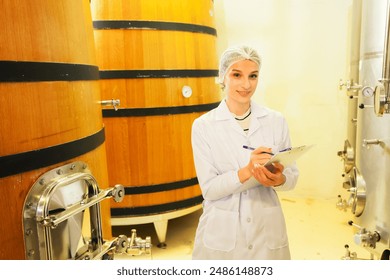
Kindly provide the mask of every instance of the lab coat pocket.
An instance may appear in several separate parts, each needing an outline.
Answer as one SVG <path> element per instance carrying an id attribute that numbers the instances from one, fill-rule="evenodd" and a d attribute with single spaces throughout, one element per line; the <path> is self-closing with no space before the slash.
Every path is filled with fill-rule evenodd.
<path id="1" fill-rule="evenodd" d="M 288 240 L 285 222 L 284 216 L 282 210 L 280 206 L 275 207 L 263 208 L 265 216 L 265 226 L 266 242 L 269 249 L 277 249 L 282 248 L 288 246 Z"/>
<path id="2" fill-rule="evenodd" d="M 238 221 L 238 212 L 236 212 L 220 209 L 213 207 L 208 218 L 205 229 L 203 240 L 205 246 L 211 249 L 223 251 L 228 252 L 235 248 L 237 231 Z"/>

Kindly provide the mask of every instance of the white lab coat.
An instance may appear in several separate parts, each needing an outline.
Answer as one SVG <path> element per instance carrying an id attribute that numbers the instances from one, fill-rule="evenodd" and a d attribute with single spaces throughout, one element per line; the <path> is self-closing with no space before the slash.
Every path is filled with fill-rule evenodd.
<path id="1" fill-rule="evenodd" d="M 297 166 L 286 167 L 283 173 L 286 177 L 285 185 L 274 188 L 259 186 L 244 191 L 240 191 L 241 184 L 238 175 L 238 170 L 248 164 L 251 151 L 243 148 L 243 144 L 254 147 L 264 146 L 269 147 L 276 152 L 291 146 L 288 127 L 284 117 L 279 113 L 251 102 L 251 120 L 248 135 L 243 130 L 228 109 L 224 99 L 218 107 L 195 120 L 192 127 L 192 144 L 196 171 L 204 200 L 203 205 L 203 213 L 200 218 L 196 233 L 192 259 L 290 259 L 290 255 L 285 222 L 279 200 L 275 190 L 288 190 L 294 188 L 299 174 Z"/>

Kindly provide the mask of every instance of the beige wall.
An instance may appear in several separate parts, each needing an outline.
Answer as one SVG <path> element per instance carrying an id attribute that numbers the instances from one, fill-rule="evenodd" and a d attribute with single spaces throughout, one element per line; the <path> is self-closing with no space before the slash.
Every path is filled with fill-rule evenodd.
<path id="1" fill-rule="evenodd" d="M 263 59 L 259 85 L 254 100 L 282 112 L 289 123 L 291 137 L 294 145 L 315 144 L 314 148 L 299 160 L 298 164 L 301 174 L 298 185 L 293 194 L 330 199 L 336 199 L 338 194 L 345 194 L 342 185 L 343 162 L 336 152 L 343 149 L 347 133 L 347 113 L 348 101 L 345 91 L 339 91 L 339 79 L 347 79 L 348 70 L 350 15 L 352 0 L 215 0 L 215 14 L 218 33 L 218 53 L 220 54 L 226 46 L 244 43 L 254 46 L 260 53 Z"/>

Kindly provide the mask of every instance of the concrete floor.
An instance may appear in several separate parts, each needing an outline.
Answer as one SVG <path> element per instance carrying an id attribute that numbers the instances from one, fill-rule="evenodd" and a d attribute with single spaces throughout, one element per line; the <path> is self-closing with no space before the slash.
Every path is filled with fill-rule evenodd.
<path id="1" fill-rule="evenodd" d="M 337 199 L 329 200 L 324 200 L 289 196 L 288 193 L 278 193 L 284 210 L 289 238 L 291 255 L 293 260 L 339 260 L 344 256 L 346 251 L 345 246 L 347 244 L 351 252 L 356 252 L 359 259 L 370 259 L 371 255 L 363 248 L 355 244 L 353 240 L 353 235 L 357 230 L 346 223 L 350 220 L 354 218 L 349 209 L 345 212 L 336 208 Z M 184 216 L 169 220 L 166 241 L 167 247 L 163 249 L 157 247 L 158 239 L 153 224 L 148 224 L 128 226 L 117 226 L 113 227 L 113 232 L 114 236 L 121 234 L 129 236 L 131 229 L 135 228 L 139 237 L 144 238 L 149 235 L 153 241 L 152 254 L 147 256 L 130 257 L 126 255 L 117 255 L 115 259 L 126 259 L 131 258 L 161 260 L 190 260 L 193 246 L 194 235 L 202 209 Z"/>

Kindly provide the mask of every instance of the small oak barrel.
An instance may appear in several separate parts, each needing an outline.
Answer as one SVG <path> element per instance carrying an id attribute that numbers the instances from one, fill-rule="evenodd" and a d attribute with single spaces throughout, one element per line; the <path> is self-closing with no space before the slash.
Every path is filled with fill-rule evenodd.
<path id="1" fill-rule="evenodd" d="M 103 109 L 103 119 L 106 129 L 106 139 L 109 181 L 124 184 L 126 194 L 122 203 L 111 204 L 111 217 L 116 218 L 164 213 L 190 207 L 201 204 L 202 198 L 193 163 L 191 143 L 191 126 L 195 118 L 217 106 L 221 99 L 221 93 L 215 81 L 218 70 L 216 43 L 217 33 L 215 28 L 213 0 L 201 0 L 183 1 L 179 0 L 155 1 L 128 0 L 124 1 L 94 0 L 91 4 L 98 64 L 100 71 L 102 97 L 106 99 L 120 99 L 120 110 Z"/>
<path id="2" fill-rule="evenodd" d="M 33 1 L 2 1 L 0 23 L 2 27 L 0 34 L 0 218 L 1 231 L 0 238 L 0 259 L 25 259 L 23 219 L 23 206 L 27 194 L 34 183 L 45 172 L 74 161 L 82 161 L 86 163 L 98 182 L 100 188 L 108 188 L 108 182 L 105 145 L 105 133 L 103 125 L 100 100 L 99 70 L 96 61 L 90 5 L 89 0 L 58 0 L 54 1 L 37 0 Z M 103 230 L 104 238 L 111 238 L 111 228 L 109 220 L 110 204 L 108 200 L 102 204 L 101 210 Z"/>

